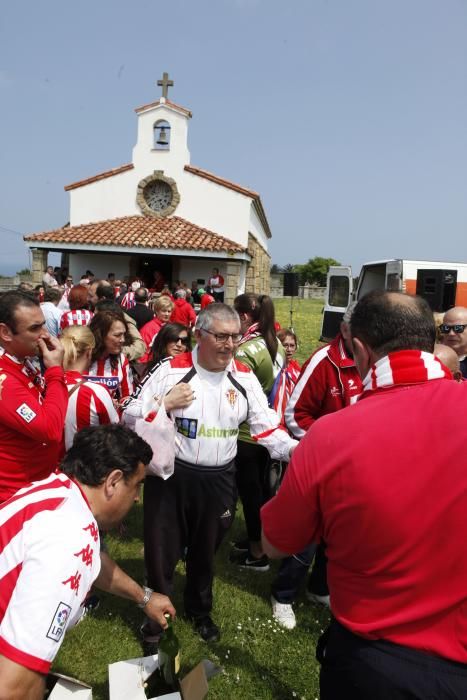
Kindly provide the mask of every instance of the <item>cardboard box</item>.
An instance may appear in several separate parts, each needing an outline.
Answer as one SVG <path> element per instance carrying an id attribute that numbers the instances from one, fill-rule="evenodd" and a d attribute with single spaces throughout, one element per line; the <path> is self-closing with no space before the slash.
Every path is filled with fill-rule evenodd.
<path id="1" fill-rule="evenodd" d="M 147 700 L 144 689 L 144 684 L 147 679 L 158 667 L 158 656 L 154 655 L 114 663 L 109 665 L 109 700 Z M 176 692 L 158 696 L 163 700 L 204 700 L 208 691 L 208 680 L 222 670 L 207 660 L 203 660 L 195 667 L 180 681 L 181 693 Z M 158 700 L 157 697 L 150 700 Z"/>
<path id="2" fill-rule="evenodd" d="M 71 677 L 57 673 L 50 673 L 47 677 L 46 684 L 48 689 L 53 688 L 49 696 L 47 700 L 92 700 L 92 691 L 91 686 Z"/>

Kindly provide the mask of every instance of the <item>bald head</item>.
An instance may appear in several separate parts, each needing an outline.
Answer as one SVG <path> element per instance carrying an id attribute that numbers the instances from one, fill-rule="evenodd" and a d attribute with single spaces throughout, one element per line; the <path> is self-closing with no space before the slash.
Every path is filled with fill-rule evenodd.
<path id="1" fill-rule="evenodd" d="M 442 337 L 442 343 L 450 347 L 456 352 L 459 357 L 464 357 L 467 353 L 467 308 L 463 307 L 454 307 L 445 313 L 441 327 Z M 449 327 L 446 330 L 443 326 Z"/>
<path id="2" fill-rule="evenodd" d="M 433 352 L 435 337 L 435 327 L 431 310 L 426 301 L 420 297 L 381 290 L 375 290 L 365 295 L 357 304 L 353 311 L 350 323 L 352 338 L 357 338 L 370 348 L 376 356 L 381 357 L 393 351 L 412 349 Z"/>
<path id="3" fill-rule="evenodd" d="M 455 381 L 462 381 L 462 373 L 460 369 L 459 357 L 453 349 L 446 345 L 437 343 L 434 348 L 434 354 L 451 372 Z"/>

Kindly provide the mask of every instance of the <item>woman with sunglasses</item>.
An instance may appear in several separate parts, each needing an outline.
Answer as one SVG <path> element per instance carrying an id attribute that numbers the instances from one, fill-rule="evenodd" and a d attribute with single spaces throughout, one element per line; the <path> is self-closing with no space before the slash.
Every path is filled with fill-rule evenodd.
<path id="1" fill-rule="evenodd" d="M 179 355 L 185 352 L 191 351 L 191 334 L 189 329 L 185 326 L 179 323 L 168 323 L 161 328 L 154 341 L 152 347 L 152 358 L 147 366 L 145 376 L 156 366 L 165 359 Z"/>
<path id="2" fill-rule="evenodd" d="M 162 362 L 186 352 L 191 352 L 191 334 L 189 329 L 181 324 L 175 323 L 168 323 L 161 328 L 154 341 L 151 351 L 152 357 L 147 367 L 141 383 L 132 396 L 122 405 L 123 413 L 122 421 L 133 429 L 137 419 L 142 417 L 142 410 L 143 398 L 150 382 L 150 378 Z M 171 409 L 185 407 L 186 403 L 185 392 L 188 396 L 191 392 L 185 391 L 187 385 L 181 385 L 174 388 L 164 399 L 164 404 L 167 414 Z"/>

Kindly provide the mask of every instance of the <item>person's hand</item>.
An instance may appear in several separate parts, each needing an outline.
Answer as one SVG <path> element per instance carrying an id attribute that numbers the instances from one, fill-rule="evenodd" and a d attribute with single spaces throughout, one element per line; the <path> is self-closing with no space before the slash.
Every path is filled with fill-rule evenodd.
<path id="1" fill-rule="evenodd" d="M 43 363 L 46 369 L 55 366 L 62 366 L 64 353 L 64 347 L 58 339 L 49 335 L 47 338 L 38 338 L 38 346 L 42 357 Z"/>
<path id="2" fill-rule="evenodd" d="M 166 596 L 156 592 L 153 592 L 148 602 L 144 608 L 144 612 L 148 617 L 156 622 L 164 629 L 167 629 L 168 624 L 164 614 L 170 614 L 173 620 L 176 615 L 176 611 L 169 598 Z"/>
<path id="3" fill-rule="evenodd" d="M 163 402 L 167 413 L 174 409 L 185 408 L 189 407 L 195 398 L 195 395 L 191 387 L 186 383 L 181 383 L 174 386 L 164 397 Z"/>

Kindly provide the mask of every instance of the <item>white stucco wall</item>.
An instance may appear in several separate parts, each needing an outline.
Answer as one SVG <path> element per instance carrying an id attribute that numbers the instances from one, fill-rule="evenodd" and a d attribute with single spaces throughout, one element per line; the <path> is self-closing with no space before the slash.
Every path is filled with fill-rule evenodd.
<path id="1" fill-rule="evenodd" d="M 173 214 L 247 247 L 248 243 L 248 231 L 252 232 L 267 250 L 267 238 L 253 207 L 251 198 L 236 191 L 184 170 L 184 166 L 190 163 L 190 156 L 187 146 L 188 118 L 163 105 L 138 114 L 138 140 L 133 152 L 133 169 L 93 182 L 70 191 L 70 222 L 71 226 L 127 216 L 142 215 L 136 203 L 137 184 L 156 170 L 162 170 L 165 175 L 175 180 L 180 194 L 180 203 Z M 171 125 L 171 146 L 169 151 L 153 150 L 153 125 L 162 118 Z"/>
<path id="2" fill-rule="evenodd" d="M 264 229 L 258 216 L 253 202 L 251 202 L 250 212 L 249 231 L 266 250 L 268 250 L 268 239 L 265 233 Z"/>
<path id="3" fill-rule="evenodd" d="M 161 105 L 138 114 L 137 142 L 133 150 L 133 164 L 138 171 L 146 173 L 142 177 L 149 174 L 155 169 L 163 169 L 164 173 L 172 177 L 166 169 L 170 169 L 174 172 L 180 172 L 186 164 L 190 164 L 190 154 L 187 146 L 188 130 L 188 117 L 183 115 L 168 107 Z M 154 124 L 162 119 L 170 124 L 170 150 L 154 149 L 154 134 L 153 130 Z"/>
<path id="4" fill-rule="evenodd" d="M 205 279 L 206 286 L 211 275 L 213 267 L 218 267 L 221 275 L 225 278 L 226 276 L 226 265 L 215 261 L 206 260 L 184 259 L 180 259 L 180 263 L 178 267 L 179 272 L 174 275 L 174 280 L 186 281 L 190 286 L 192 281 L 199 279 Z M 174 263 L 174 270 L 177 270 L 177 268 Z"/>
<path id="5" fill-rule="evenodd" d="M 72 254 L 69 259 L 69 271 L 73 278 L 75 285 L 79 282 L 81 275 L 85 273 L 87 269 L 91 270 L 97 279 L 107 279 L 108 272 L 114 272 L 117 279 L 125 277 L 129 274 L 129 267 L 130 255 L 92 254 L 80 253 Z"/>
<path id="6" fill-rule="evenodd" d="M 136 203 L 136 191 L 138 183 L 141 178 L 134 170 L 130 170 L 89 184 L 70 191 L 70 225 L 74 226 L 82 224 L 93 223 L 104 220 L 142 214 Z"/>

